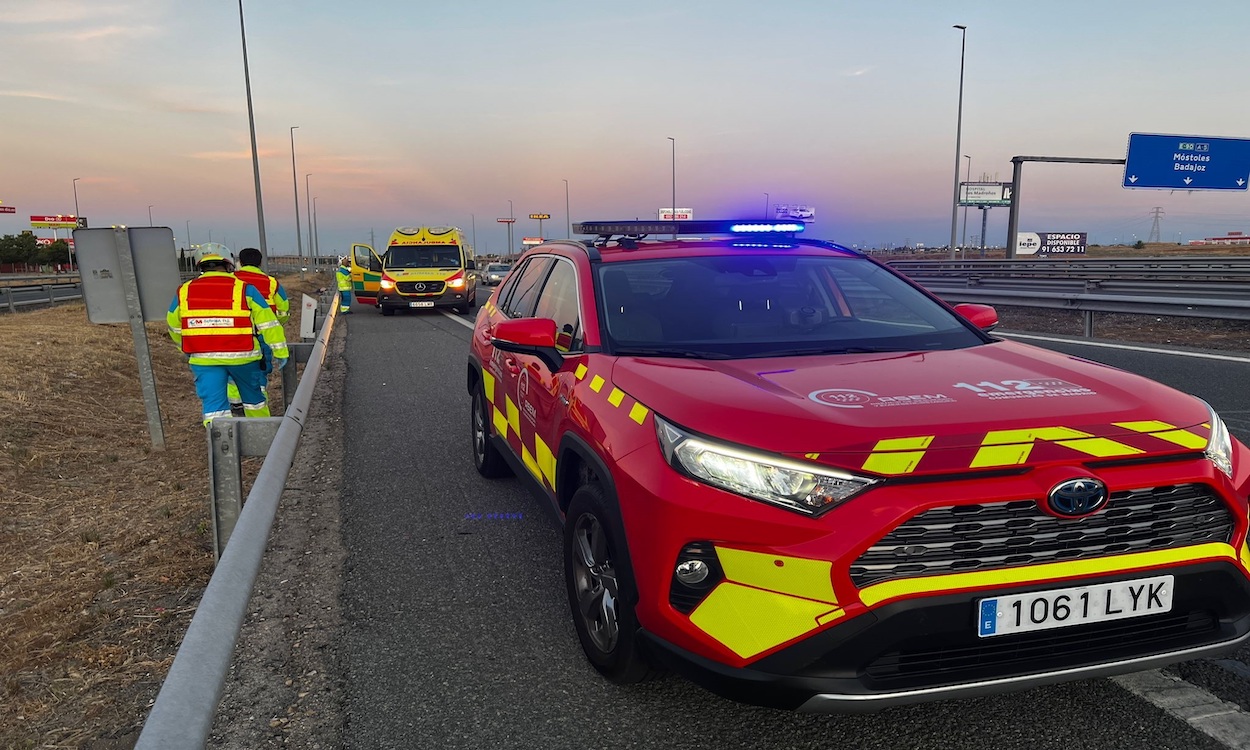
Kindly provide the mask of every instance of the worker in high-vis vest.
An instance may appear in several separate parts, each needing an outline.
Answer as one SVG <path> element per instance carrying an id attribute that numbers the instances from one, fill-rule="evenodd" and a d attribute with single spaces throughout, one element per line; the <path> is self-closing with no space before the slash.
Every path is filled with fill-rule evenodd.
<path id="1" fill-rule="evenodd" d="M 340 265 L 336 270 L 337 286 L 340 295 L 339 308 L 339 313 L 351 313 L 351 296 L 352 284 L 351 271 L 348 257 L 344 256 L 341 260 Z"/>
<path id="2" fill-rule="evenodd" d="M 288 362 L 288 351 L 283 330 L 269 305 L 259 291 L 233 274 L 233 262 L 217 254 L 207 254 L 196 264 L 202 275 L 181 285 L 171 303 L 167 316 L 169 334 L 186 355 L 195 380 L 196 392 L 202 403 L 203 422 L 206 427 L 215 418 L 232 416 L 226 390 L 228 376 L 238 384 L 243 402 L 244 416 L 265 418 L 271 414 L 260 388 L 261 352 L 258 337 L 266 342 L 272 351 L 275 368 L 280 369 Z"/>
<path id="3" fill-rule="evenodd" d="M 285 324 L 289 316 L 289 301 L 286 290 L 276 278 L 267 274 L 260 266 L 264 259 L 259 249 L 248 247 L 240 250 L 238 256 L 240 267 L 235 270 L 234 275 L 256 288 L 265 298 L 280 324 Z M 269 374 L 272 370 L 272 354 L 265 340 L 261 337 L 258 341 L 262 351 L 262 372 L 260 386 L 267 403 L 267 388 Z M 232 410 L 242 409 L 242 399 L 237 385 L 233 379 L 228 379 L 227 394 Z"/>

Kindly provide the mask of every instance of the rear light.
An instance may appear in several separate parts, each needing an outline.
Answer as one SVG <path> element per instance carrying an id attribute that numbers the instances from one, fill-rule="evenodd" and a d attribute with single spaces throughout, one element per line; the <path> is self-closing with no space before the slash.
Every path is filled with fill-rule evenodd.
<path id="1" fill-rule="evenodd" d="M 465 276 L 463 271 L 458 271 L 458 272 L 446 280 L 447 287 L 459 289 L 464 287 L 466 282 Z"/>
<path id="2" fill-rule="evenodd" d="M 380 287 L 385 290 L 394 290 L 396 285 L 396 281 L 387 275 L 383 274 L 380 284 Z"/>

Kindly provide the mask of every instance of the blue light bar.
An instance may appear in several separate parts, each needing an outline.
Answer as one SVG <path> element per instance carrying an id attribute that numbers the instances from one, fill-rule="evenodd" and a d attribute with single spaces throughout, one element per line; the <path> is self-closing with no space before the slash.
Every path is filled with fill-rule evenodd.
<path id="1" fill-rule="evenodd" d="M 805 230 L 805 224 L 796 222 L 794 223 L 740 223 L 731 225 L 730 230 L 733 233 L 797 233 Z"/>
<path id="2" fill-rule="evenodd" d="M 620 235 L 624 236 L 659 235 L 669 234 L 684 235 L 749 234 L 781 234 L 792 235 L 806 230 L 802 222 L 761 222 L 737 220 L 634 221 L 589 222 L 573 223 L 574 233 L 604 236 Z"/>

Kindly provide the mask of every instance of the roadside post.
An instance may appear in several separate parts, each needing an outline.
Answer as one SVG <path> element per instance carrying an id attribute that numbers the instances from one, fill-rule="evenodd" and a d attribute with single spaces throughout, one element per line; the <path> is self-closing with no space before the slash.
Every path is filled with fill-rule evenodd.
<path id="1" fill-rule="evenodd" d="M 164 227 L 74 229 L 75 247 L 89 320 L 92 324 L 129 323 L 131 330 L 151 439 L 154 449 L 163 450 L 165 446 L 159 403 L 145 322 L 164 322 L 170 300 L 180 284 L 176 249 L 171 229 Z"/>

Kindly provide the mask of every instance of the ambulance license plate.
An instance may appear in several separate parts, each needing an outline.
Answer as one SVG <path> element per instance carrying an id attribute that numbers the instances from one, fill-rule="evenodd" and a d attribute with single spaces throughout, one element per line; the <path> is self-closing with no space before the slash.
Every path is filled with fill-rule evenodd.
<path id="1" fill-rule="evenodd" d="M 413 301 L 408 304 L 412 308 L 430 308 L 434 307 L 434 301 Z"/>
<path id="2" fill-rule="evenodd" d="M 1060 628 L 1090 623 L 1139 617 L 1169 612 L 1172 608 L 1174 575 L 1166 575 L 1127 581 L 1059 589 L 982 599 L 977 602 L 978 619 L 977 632 L 979 637 L 987 637 Z"/>

